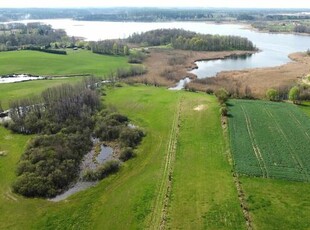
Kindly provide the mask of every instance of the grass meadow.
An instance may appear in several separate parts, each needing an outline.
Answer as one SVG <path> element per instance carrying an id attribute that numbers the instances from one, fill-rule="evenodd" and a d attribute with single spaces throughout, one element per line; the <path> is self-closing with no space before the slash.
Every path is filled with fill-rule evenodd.
<path id="1" fill-rule="evenodd" d="M 218 103 L 215 97 L 201 93 L 177 92 L 157 87 L 136 85 L 108 90 L 104 102 L 130 118 L 132 123 L 143 129 L 147 135 L 136 151 L 137 156 L 122 165 L 120 172 L 105 179 L 96 186 L 73 195 L 66 200 L 56 203 L 41 199 L 28 199 L 12 193 L 10 187 L 15 178 L 16 165 L 28 141 L 33 136 L 28 136 L 13 134 L 0 126 L 0 152 L 6 153 L 0 159 L 0 229 L 141 229 L 156 229 L 160 228 L 181 229 L 247 229 L 241 208 L 228 159 L 229 140 L 222 130 Z M 310 183 L 255 177 L 242 175 L 240 179 L 252 223 L 255 229 L 309 229 L 310 223 L 308 216 L 310 211 Z M 68 78 L 46 81 L 37 81 L 0 85 L 0 99 L 6 109 L 10 100 L 37 94 L 47 87 L 65 82 L 76 82 L 81 78 Z M 280 102 L 280 109 L 272 111 L 274 117 L 281 117 L 287 105 Z M 309 104 L 299 107 L 294 106 L 298 113 L 303 111 L 310 116 Z M 234 119 L 234 113 L 242 111 L 237 105 L 230 107 Z M 286 122 L 299 123 L 288 115 Z M 254 107 L 263 102 L 252 101 Z M 252 123 L 259 119 L 251 115 Z M 265 139 L 266 143 L 271 141 Z"/>
<path id="2" fill-rule="evenodd" d="M 127 114 L 134 124 L 144 129 L 147 134 L 142 144 L 136 151 L 137 157 L 123 164 L 119 173 L 102 181 L 95 187 L 76 194 L 65 201 L 55 203 L 40 199 L 25 199 L 10 192 L 10 185 L 15 178 L 14 169 L 27 141 L 31 137 L 12 134 L 1 128 L 1 138 L 8 141 L 1 142 L 1 147 L 4 151 L 8 151 L 8 155 L 0 158 L 1 172 L 1 202 L 0 229 L 125 229 L 143 229 L 148 228 L 157 229 L 163 225 L 170 228 L 188 228 L 194 226 L 198 229 L 204 228 L 217 229 L 245 229 L 245 224 L 227 158 L 227 147 L 220 123 L 219 108 L 215 98 L 204 94 L 169 91 L 163 88 L 136 86 L 126 87 L 108 90 L 108 96 L 104 98 L 105 103 L 116 108 L 122 113 Z M 198 105 L 203 105 L 199 111 L 194 110 Z M 9 173 L 10 176 L 4 176 L 4 172 Z"/>
<path id="3" fill-rule="evenodd" d="M 7 74 L 19 74 L 26 73 L 36 75 L 50 76 L 65 75 L 72 75 L 91 74 L 95 76 L 103 76 L 109 73 L 119 67 L 128 65 L 127 61 L 127 57 L 119 56 L 111 56 L 95 54 L 90 51 L 80 50 L 75 51 L 71 50 L 67 50 L 68 55 L 59 55 L 46 53 L 35 51 L 20 51 L 0 52 L 0 75 Z"/>

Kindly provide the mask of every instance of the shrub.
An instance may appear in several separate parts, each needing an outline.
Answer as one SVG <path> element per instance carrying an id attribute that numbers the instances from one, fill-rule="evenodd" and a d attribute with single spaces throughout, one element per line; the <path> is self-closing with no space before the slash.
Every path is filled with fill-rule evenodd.
<path id="1" fill-rule="evenodd" d="M 134 158 L 134 153 L 132 148 L 128 147 L 126 148 L 125 148 L 121 151 L 120 156 L 119 158 L 123 161 L 126 161 L 132 158 L 133 156 Z"/>
<path id="2" fill-rule="evenodd" d="M 220 112 L 222 116 L 227 116 L 228 114 L 228 110 L 227 106 L 223 106 L 220 108 Z"/>
<path id="3" fill-rule="evenodd" d="M 219 102 L 221 103 L 219 104 L 223 104 L 227 102 L 225 101 L 227 101 L 229 97 L 229 93 L 223 88 L 220 89 L 215 92 L 215 96 L 217 97 Z"/>
<path id="4" fill-rule="evenodd" d="M 278 101 L 279 99 L 279 92 L 277 90 L 270 88 L 272 89 L 268 89 L 266 93 L 266 96 L 268 100 L 273 101 Z"/>
<path id="5" fill-rule="evenodd" d="M 141 141 L 144 136 L 144 132 L 138 129 L 134 129 L 126 127 L 125 129 L 124 127 L 120 134 L 120 138 L 121 143 L 123 146 L 134 147 L 138 145 Z"/>
<path id="6" fill-rule="evenodd" d="M 101 165 L 95 170 L 88 170 L 84 173 L 83 178 L 86 181 L 93 181 L 100 180 L 104 178 L 105 178 L 111 174 L 115 173 L 119 170 L 120 166 L 120 161 L 118 160 L 110 160 Z"/>
<path id="7" fill-rule="evenodd" d="M 128 62 L 132 64 L 139 64 L 143 62 L 145 60 L 146 56 L 143 52 L 139 51 L 133 51 L 133 52 L 129 54 Z"/>
<path id="8" fill-rule="evenodd" d="M 212 95 L 214 93 L 213 89 L 209 88 L 206 90 L 206 92 L 207 94 Z"/>

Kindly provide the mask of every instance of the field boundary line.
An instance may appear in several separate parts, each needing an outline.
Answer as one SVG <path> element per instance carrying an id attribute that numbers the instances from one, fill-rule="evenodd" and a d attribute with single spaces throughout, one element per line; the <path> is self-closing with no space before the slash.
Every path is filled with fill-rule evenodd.
<path id="1" fill-rule="evenodd" d="M 268 178 L 268 171 L 263 157 L 256 141 L 254 133 L 250 119 L 246 111 L 242 105 L 241 104 L 241 108 L 243 112 L 245 119 L 248 132 L 249 136 L 250 137 L 253 150 L 259 165 L 262 172 L 262 176 L 266 178 Z"/>
<path id="2" fill-rule="evenodd" d="M 155 202 L 153 206 L 153 210 L 152 214 L 149 229 L 165 229 L 167 218 L 167 211 L 169 204 L 171 195 L 172 185 L 172 177 L 174 169 L 175 154 L 176 152 L 178 135 L 179 133 L 180 121 L 182 98 L 179 98 L 176 109 L 175 108 L 174 116 L 169 137 L 169 142 L 168 140 L 166 151 L 166 155 L 163 167 L 163 172 L 160 184 Z"/>
<path id="3" fill-rule="evenodd" d="M 248 230 L 253 230 L 252 218 L 251 217 L 247 203 L 245 193 L 239 178 L 239 175 L 236 170 L 234 166 L 235 166 L 235 162 L 233 156 L 231 148 L 231 144 L 230 139 L 231 137 L 229 132 L 222 123 L 223 132 L 227 139 L 227 150 L 228 162 L 229 164 L 232 168 L 232 175 L 234 184 L 236 188 L 239 201 L 243 216 L 245 220 L 246 228 Z M 230 121 L 226 119 L 226 124 Z M 227 128 L 229 127 L 228 125 Z"/>
<path id="4" fill-rule="evenodd" d="M 287 144 L 289 148 L 290 154 L 293 160 L 297 166 L 301 171 L 305 177 L 306 181 L 309 181 L 309 176 L 306 169 L 304 167 L 301 160 L 300 160 L 298 155 L 293 152 L 295 152 L 290 143 L 288 138 L 283 130 L 274 116 L 271 111 L 268 110 L 265 105 L 265 108 L 264 108 L 266 112 L 273 120 L 279 133 L 281 133 L 283 137 L 287 143 Z"/>

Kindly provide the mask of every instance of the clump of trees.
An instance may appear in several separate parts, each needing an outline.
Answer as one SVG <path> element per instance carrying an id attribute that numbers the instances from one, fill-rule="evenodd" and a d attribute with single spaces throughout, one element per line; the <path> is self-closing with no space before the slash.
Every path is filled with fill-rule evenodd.
<path id="1" fill-rule="evenodd" d="M 67 36 L 65 30 L 57 30 L 53 29 L 50 25 L 46 25 L 41 23 L 30 23 L 26 24 L 20 23 L 10 23 L 5 25 L 0 28 L 1 33 L 0 34 L 0 51 L 15 50 L 20 48 L 22 49 L 26 46 L 31 45 L 39 47 L 49 48 L 51 43 L 57 41 L 61 41 L 63 37 Z"/>
<path id="2" fill-rule="evenodd" d="M 68 187 L 71 182 L 77 177 L 80 162 L 84 154 L 88 152 L 91 148 L 92 144 L 90 137 L 94 126 L 93 115 L 97 112 L 100 107 L 100 100 L 99 95 L 90 85 L 95 79 L 89 79 L 81 83 L 74 86 L 66 84 L 43 91 L 40 97 L 25 99 L 17 101 L 11 103 L 10 115 L 12 120 L 8 127 L 14 131 L 19 133 L 30 134 L 40 134 L 29 143 L 19 162 L 17 172 L 17 179 L 13 185 L 14 191 L 23 195 L 31 197 L 52 197 L 58 194 Z"/>
<path id="3" fill-rule="evenodd" d="M 131 36 L 127 39 L 128 42 L 142 45 L 147 46 L 153 46 L 166 45 L 171 44 L 172 47 L 176 49 L 188 50 L 203 51 L 211 51 L 234 50 L 246 50 L 253 51 L 257 50 L 253 43 L 246 38 L 235 36 L 206 35 L 188 31 L 181 29 L 159 29 L 146 32 L 140 34 L 136 33 Z"/>
<path id="4" fill-rule="evenodd" d="M 11 102 L 11 107 L 10 114 L 12 121 L 7 125 L 12 131 L 25 134 L 40 134 L 30 141 L 18 164 L 17 171 L 17 178 L 13 185 L 14 192 L 30 197 L 53 197 L 67 189 L 70 184 L 78 178 L 79 171 L 79 167 L 84 155 L 91 150 L 93 144 L 90 137 L 97 137 L 104 141 L 112 141 L 119 142 L 118 145 L 122 147 L 120 159 L 124 161 L 133 157 L 133 150 L 141 141 L 144 135 L 143 131 L 128 126 L 128 118 L 118 113 L 105 109 L 100 100 L 99 90 L 97 89 L 98 83 L 98 79 L 94 78 L 87 78 L 81 83 L 73 85 L 66 84 L 43 91 L 40 96 Z M 84 177 L 93 180 L 99 180 L 118 170 L 121 162 L 117 160 L 105 164 L 101 166 L 94 172 L 90 172 Z"/>
<path id="5" fill-rule="evenodd" d="M 129 55 L 129 49 L 127 45 L 127 44 L 124 43 L 124 41 L 119 39 L 120 40 L 104 40 L 96 42 L 91 42 L 90 45 L 91 49 L 93 53 L 101 54 L 114 55 Z"/>

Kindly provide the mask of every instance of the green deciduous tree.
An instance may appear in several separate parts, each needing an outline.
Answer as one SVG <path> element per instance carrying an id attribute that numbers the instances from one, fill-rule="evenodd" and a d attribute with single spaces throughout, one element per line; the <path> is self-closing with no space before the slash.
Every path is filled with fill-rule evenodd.
<path id="1" fill-rule="evenodd" d="M 294 104 L 298 104 L 299 102 L 299 98 L 300 90 L 298 86 L 295 86 L 291 88 L 289 92 L 289 100 L 291 100 Z"/>
<path id="2" fill-rule="evenodd" d="M 279 92 L 277 90 L 270 88 L 272 89 L 268 89 L 266 92 L 266 96 L 268 100 L 273 101 L 278 101 L 279 99 Z"/>

